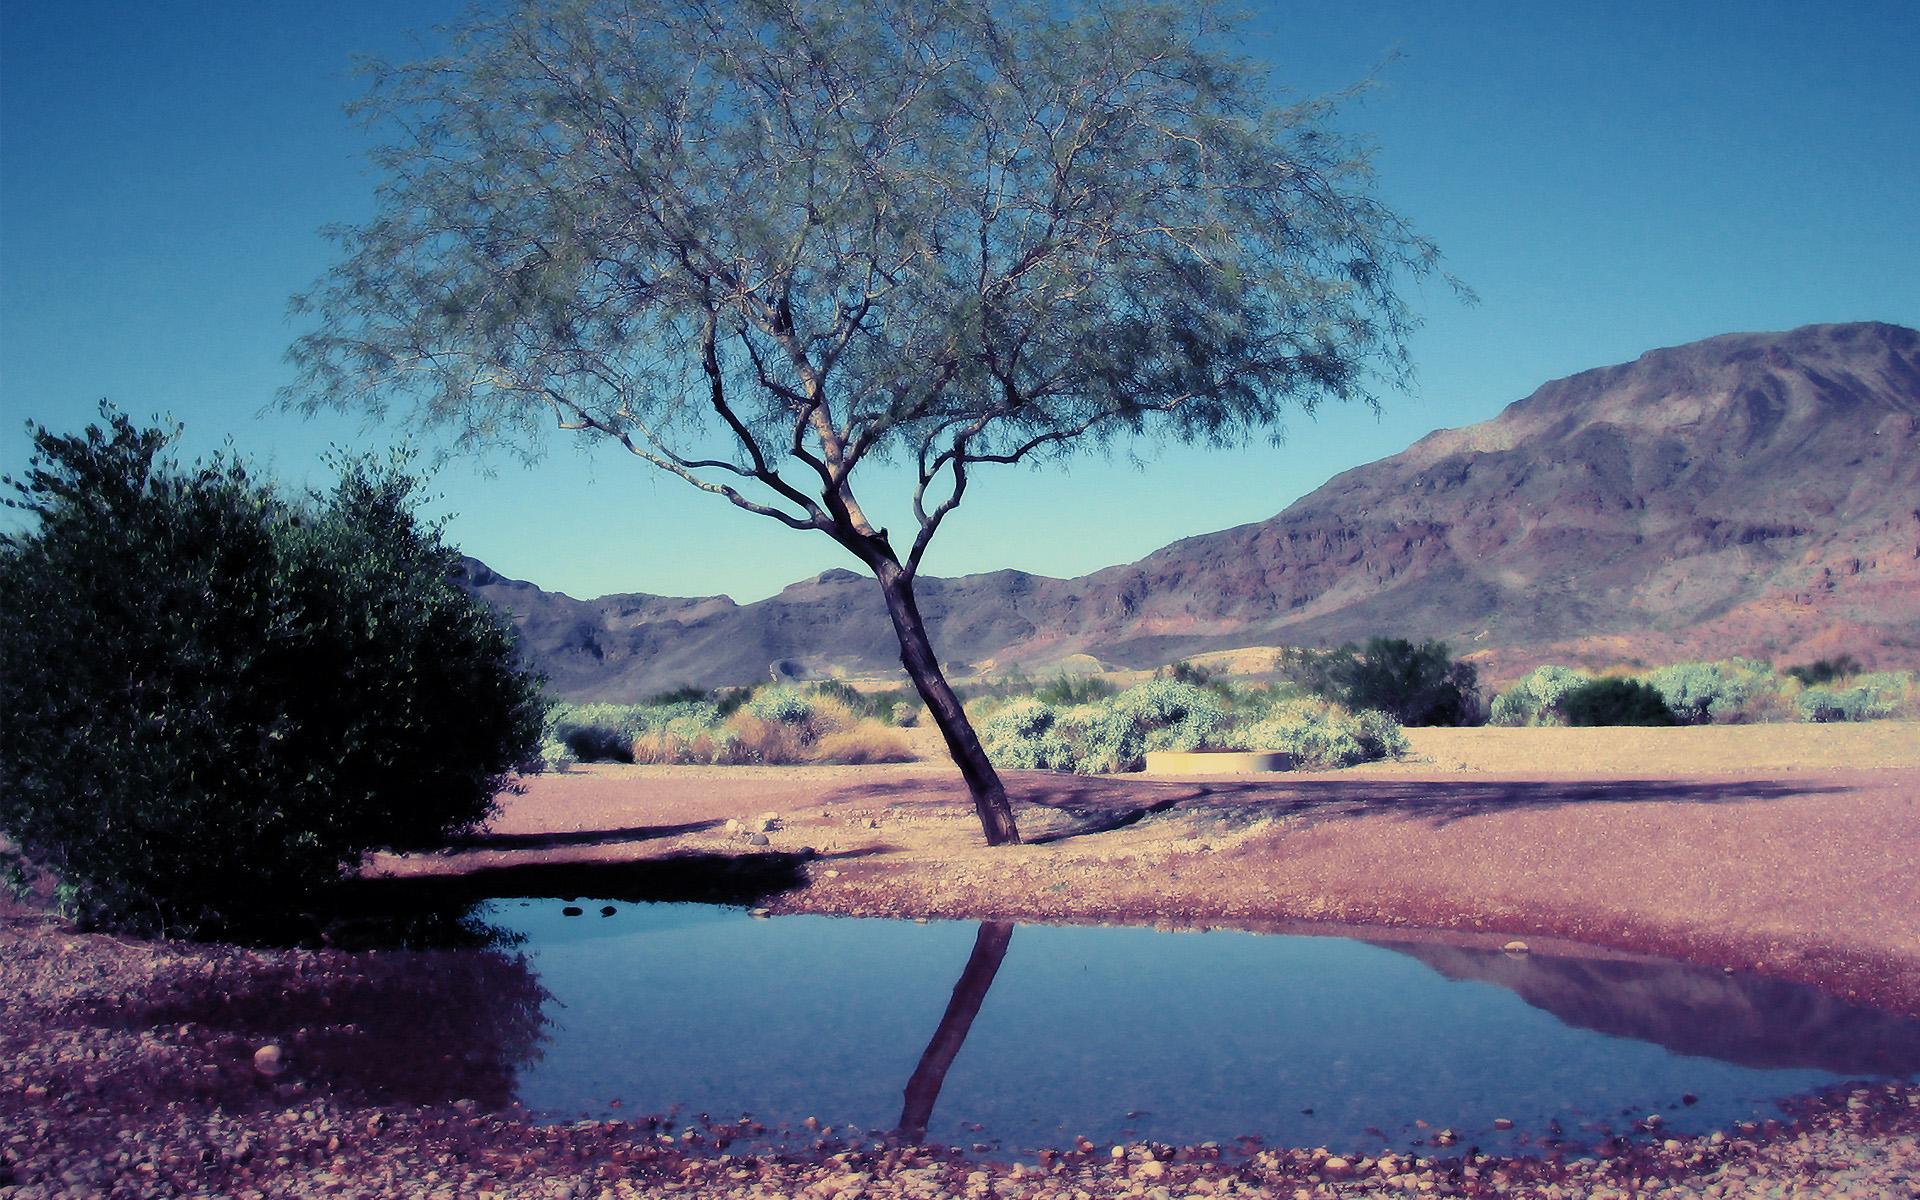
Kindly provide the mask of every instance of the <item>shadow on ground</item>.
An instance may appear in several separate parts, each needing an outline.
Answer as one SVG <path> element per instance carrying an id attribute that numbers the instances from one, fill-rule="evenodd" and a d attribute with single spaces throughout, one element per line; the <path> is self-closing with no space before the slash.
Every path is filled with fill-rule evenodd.
<path id="1" fill-rule="evenodd" d="M 655 840 L 709 831 L 723 825 L 723 820 L 714 820 L 668 825 L 635 826 L 622 828 L 520 833 L 499 833 L 484 831 L 452 840 L 448 845 L 454 850 L 533 850 Z"/>
<path id="2" fill-rule="evenodd" d="M 1009 789 L 1017 804 L 1054 809 L 1078 822 L 1070 829 L 1049 831 L 1030 840 L 1040 845 L 1124 828 L 1156 815 L 1179 812 L 1240 819 L 1287 817 L 1325 820 L 1387 814 L 1441 825 L 1480 815 L 1578 805 L 1639 803 L 1714 804 L 1761 802 L 1843 792 L 1845 787 L 1766 780 L 1454 781 L 1381 779 L 1225 780 L 1218 781 L 1096 778 L 1030 773 L 1006 773 Z M 957 785 L 949 796 L 901 801 L 896 789 L 885 784 L 865 784 L 842 789 L 828 798 L 830 803 L 889 803 L 907 809 L 965 802 L 965 794 Z"/>

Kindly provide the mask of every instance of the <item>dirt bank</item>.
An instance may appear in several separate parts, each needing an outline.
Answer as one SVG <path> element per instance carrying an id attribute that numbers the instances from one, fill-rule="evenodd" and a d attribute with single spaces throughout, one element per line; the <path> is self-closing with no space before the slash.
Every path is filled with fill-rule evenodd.
<path id="1" fill-rule="evenodd" d="M 745 897 L 779 911 L 1268 926 L 1306 922 L 1445 930 L 1471 941 L 1568 941 L 1762 971 L 1920 1016 L 1920 727 L 1904 724 L 1637 730 L 1417 730 L 1408 760 L 1341 772 L 1234 779 L 1082 778 L 1035 773 L 1009 775 L 1028 846 L 984 848 L 956 776 L 943 765 L 802 769 L 598 767 L 533 780 L 506 804 L 490 834 L 451 854 L 378 861 L 375 871 L 408 876 L 584 864 L 655 863 L 729 855 L 766 864 L 766 895 Z M 776 817 L 762 847 L 748 842 L 764 813 Z"/>

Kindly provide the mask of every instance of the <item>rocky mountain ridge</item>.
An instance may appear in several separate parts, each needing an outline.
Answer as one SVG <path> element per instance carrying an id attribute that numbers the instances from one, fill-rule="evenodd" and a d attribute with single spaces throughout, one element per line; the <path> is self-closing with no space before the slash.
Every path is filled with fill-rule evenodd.
<path id="1" fill-rule="evenodd" d="M 1340 474 L 1272 519 L 1178 541 L 1136 562 L 1065 580 L 1011 571 L 921 581 L 921 603 L 936 645 L 954 666 L 1043 670 L 1074 654 L 1117 666 L 1150 666 L 1202 651 L 1252 645 L 1331 644 L 1376 633 L 1443 638 L 1500 673 L 1539 661 L 1644 662 L 1743 654 L 1793 661 L 1846 650 L 1871 663 L 1920 663 L 1920 332 L 1889 324 L 1857 323 L 1715 337 L 1550 382 L 1488 422 L 1430 433 L 1403 452 Z M 563 695 L 629 700 L 686 681 L 712 685 L 762 680 L 777 659 L 819 672 L 878 673 L 894 669 L 897 652 L 873 583 L 849 571 L 830 571 L 756 603 L 630 594 L 581 601 L 503 578 L 469 559 L 467 585 L 515 618 L 532 658 Z"/>

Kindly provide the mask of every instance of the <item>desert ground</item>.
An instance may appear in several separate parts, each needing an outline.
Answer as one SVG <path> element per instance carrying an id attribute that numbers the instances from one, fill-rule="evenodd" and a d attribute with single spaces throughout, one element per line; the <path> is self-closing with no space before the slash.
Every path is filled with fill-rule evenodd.
<path id="1" fill-rule="evenodd" d="M 683 768 L 593 766 L 527 780 L 486 832 L 441 853 L 370 861 L 371 886 L 534 894 L 564 878 L 583 896 L 602 883 L 633 895 L 713 896 L 784 912 L 1128 922 L 1334 932 L 1391 928 L 1396 936 L 1499 945 L 1520 938 L 1536 953 L 1652 954 L 1776 975 L 1920 1016 L 1920 728 L 1911 723 L 1644 730 L 1416 730 L 1406 760 L 1344 771 L 1251 778 L 1009 776 L 1027 845 L 987 850 L 951 767 Z M 377 954 L 139 942 L 76 932 L 44 912 L 13 906 L 0 927 L 0 1196 L 337 1195 L 975 1197 L 1512 1195 L 1517 1196 L 1920 1196 L 1920 1089 L 1878 1084 L 1806 1100 L 1782 1120 L 1699 1138 L 1658 1138 L 1593 1157 L 1500 1157 L 1436 1148 L 1431 1157 L 1348 1161 L 1312 1147 L 1266 1148 L 1244 1157 L 1196 1147 L 1070 1146 L 1037 1164 L 959 1158 L 908 1146 L 790 1155 L 717 1154 L 658 1133 L 642 1120 L 533 1127 L 519 1111 L 464 1104 L 389 1105 L 262 1076 L 246 1039 L 196 1024 L 160 1001 L 211 981 L 349 979 L 377 972 Z"/>

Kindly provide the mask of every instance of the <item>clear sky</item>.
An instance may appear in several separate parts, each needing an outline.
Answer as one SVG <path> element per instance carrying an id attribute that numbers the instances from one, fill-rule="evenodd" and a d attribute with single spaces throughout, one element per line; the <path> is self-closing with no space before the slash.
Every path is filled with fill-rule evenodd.
<path id="1" fill-rule="evenodd" d="M 1920 326 L 1920 5 L 1911 0 L 1731 3 L 1318 0 L 1296 4 L 1254 3 L 1250 45 L 1298 92 L 1337 90 L 1399 54 L 1344 123 L 1377 139 L 1382 194 L 1432 237 L 1482 302 L 1464 307 L 1438 286 L 1414 296 L 1429 321 L 1413 343 L 1420 376 L 1412 394 L 1387 394 L 1385 415 L 1338 408 L 1293 424 L 1288 445 L 1228 454 L 1171 449 L 1143 468 L 1098 459 L 981 477 L 929 556 L 927 570 L 947 574 L 1011 567 L 1066 576 L 1133 559 L 1181 537 L 1269 517 L 1340 470 L 1398 451 L 1431 429 L 1483 420 L 1548 379 L 1716 333 L 1868 318 Z M 413 57 L 460 4 L 285 0 L 0 0 L 0 470 L 16 473 L 26 460 L 25 419 L 75 430 L 103 396 L 138 416 L 169 414 L 186 424 L 189 454 L 231 443 L 294 485 L 325 482 L 318 459 L 329 443 L 385 448 L 406 431 L 345 418 L 308 420 L 270 408 L 295 334 L 285 304 L 330 262 L 321 226 L 365 217 L 375 180 L 362 156 L 370 137 L 340 111 L 360 91 L 352 56 Z M 627 590 L 757 598 L 829 567 L 858 565 L 822 536 L 794 534 L 616 454 L 555 443 L 540 465 L 452 460 L 435 480 L 456 541 L 503 572 L 580 596 Z"/>

